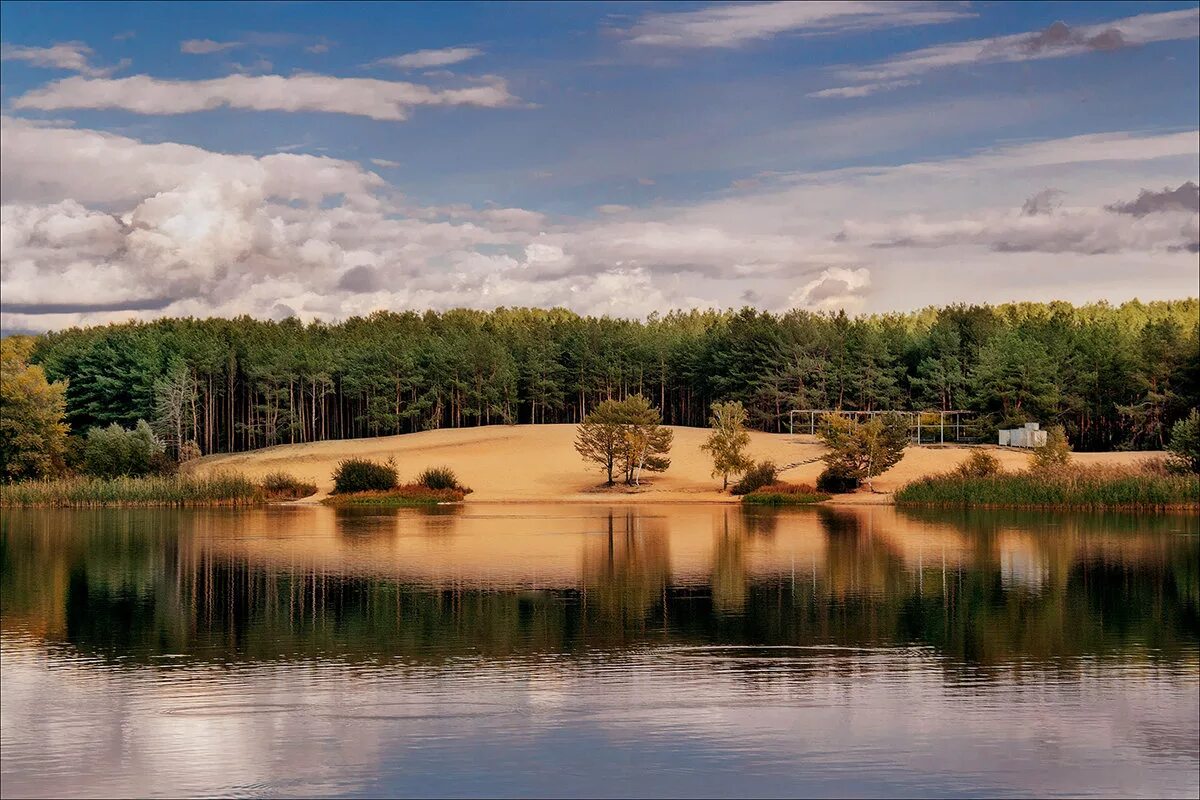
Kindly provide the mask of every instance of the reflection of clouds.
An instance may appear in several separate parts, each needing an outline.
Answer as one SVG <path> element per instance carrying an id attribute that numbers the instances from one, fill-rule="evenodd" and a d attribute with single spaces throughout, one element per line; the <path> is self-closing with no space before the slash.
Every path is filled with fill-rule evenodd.
<path id="1" fill-rule="evenodd" d="M 499 662 L 462 661 L 437 669 L 385 664 L 350 668 L 324 661 L 233 669 L 108 669 L 51 654 L 6 636 L 2 675 L 5 701 L 0 710 L 5 747 L 5 794 L 34 796 L 250 793 L 260 794 L 537 793 L 568 773 L 581 794 L 653 793 L 669 788 L 698 794 L 843 794 L 848 793 L 953 794 L 971 787 L 984 794 L 1187 794 L 1196 790 L 1197 685 L 1195 660 L 1175 665 L 1129 665 L 1117 671 L 1081 661 L 1074 673 L 1032 668 L 1002 675 L 949 677 L 930 653 L 908 649 L 792 649 L 760 650 L 654 648 L 564 661 L 555 656 Z M 730 665 L 751 663 L 756 681 Z"/>

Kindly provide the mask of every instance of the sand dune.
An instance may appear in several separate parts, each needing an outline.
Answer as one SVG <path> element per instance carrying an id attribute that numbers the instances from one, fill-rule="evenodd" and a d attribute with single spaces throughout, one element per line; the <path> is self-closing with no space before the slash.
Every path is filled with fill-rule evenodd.
<path id="1" fill-rule="evenodd" d="M 411 480 L 426 466 L 449 465 L 473 491 L 467 501 L 482 502 L 555 501 L 559 502 L 666 501 L 731 502 L 738 500 L 720 492 L 720 480 L 712 478 L 709 457 L 699 449 L 708 429 L 676 427 L 669 471 L 647 476 L 639 490 L 601 488 L 602 473 L 587 466 L 573 449 L 575 425 L 523 425 L 438 430 L 395 436 L 278 446 L 245 453 L 209 456 L 192 463 L 187 469 L 200 472 L 231 468 L 255 478 L 279 469 L 319 485 L 322 496 L 332 488 L 331 474 L 339 460 L 352 456 L 378 459 L 395 458 L 402 480 Z M 825 449 L 812 436 L 751 432 L 750 454 L 756 459 L 773 459 L 778 465 L 795 465 L 781 474 L 785 480 L 813 483 L 824 465 L 818 459 Z M 951 469 L 967 457 L 969 447 L 910 447 L 902 461 L 875 481 L 877 491 L 887 493 L 920 476 Z M 1126 463 L 1149 456 L 1146 452 L 1076 454 L 1081 463 Z M 1025 467 L 1028 453 L 992 448 L 1006 470 Z M 838 502 L 888 502 L 888 496 L 862 493 L 838 498 Z"/>

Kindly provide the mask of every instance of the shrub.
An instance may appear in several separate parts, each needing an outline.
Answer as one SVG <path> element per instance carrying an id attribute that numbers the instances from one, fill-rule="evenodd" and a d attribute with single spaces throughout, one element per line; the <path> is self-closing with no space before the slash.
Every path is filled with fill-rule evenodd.
<path id="1" fill-rule="evenodd" d="M 388 490 L 360 492 L 340 495 L 332 495 L 321 502 L 325 504 L 337 506 L 383 506 L 394 507 L 417 506 L 429 506 L 444 503 L 461 502 L 470 490 L 461 488 L 451 489 L 434 489 L 418 484 L 405 484 Z"/>
<path id="2" fill-rule="evenodd" d="M 122 476 L 140 477 L 153 474 L 164 475 L 174 473 L 176 464 L 166 453 L 165 448 L 144 420 L 140 420 L 134 429 L 127 430 L 114 423 L 105 428 L 90 428 L 83 447 L 82 464 L 84 472 L 95 477 L 110 478 Z"/>
<path id="3" fill-rule="evenodd" d="M 1000 461 L 992 454 L 983 450 L 973 450 L 966 461 L 958 466 L 955 472 L 964 477 L 982 478 L 995 476 L 1001 472 Z"/>
<path id="4" fill-rule="evenodd" d="M 418 484 L 427 488 L 436 490 L 443 489 L 457 489 L 461 488 L 456 476 L 452 469 L 446 466 L 426 468 L 419 476 L 417 480 Z"/>
<path id="5" fill-rule="evenodd" d="M 299 499 L 316 493 L 318 489 L 315 484 L 304 482 L 292 475 L 282 471 L 275 471 L 264 476 L 260 483 L 265 494 L 268 499 Z"/>
<path id="6" fill-rule="evenodd" d="M 186 440 L 180 446 L 178 459 L 179 463 L 185 463 L 199 458 L 203 455 L 199 444 L 194 440 Z"/>
<path id="7" fill-rule="evenodd" d="M 795 484 L 784 482 L 776 482 L 762 487 L 744 496 L 742 502 L 747 504 L 768 505 L 794 505 L 818 503 L 829 499 L 831 495 L 820 492 L 808 484 Z"/>
<path id="8" fill-rule="evenodd" d="M 1172 426 L 1168 448 L 1171 454 L 1169 462 L 1171 467 L 1178 472 L 1200 473 L 1200 410 L 1192 409 L 1188 416 L 1178 421 Z"/>
<path id="9" fill-rule="evenodd" d="M 333 475 L 335 493 L 348 493 L 370 491 L 383 491 L 395 488 L 397 484 L 397 469 L 391 458 L 387 463 L 383 464 L 365 459 L 352 458 L 341 461 L 337 466 Z"/>
<path id="10" fill-rule="evenodd" d="M 1046 444 L 1033 450 L 1033 467 L 1040 470 L 1051 470 L 1068 465 L 1071 459 L 1071 449 L 1062 426 L 1053 426 L 1047 430 L 1047 439 Z"/>
<path id="11" fill-rule="evenodd" d="M 745 495 L 762 487 L 777 482 L 778 469 L 774 462 L 767 460 L 759 462 L 747 470 L 739 481 L 734 484 L 731 491 L 732 495 Z"/>
<path id="12" fill-rule="evenodd" d="M 831 494 L 851 493 L 857 490 L 860 484 L 859 478 L 835 465 L 830 465 L 825 468 L 817 478 L 816 487 L 818 491 Z"/>

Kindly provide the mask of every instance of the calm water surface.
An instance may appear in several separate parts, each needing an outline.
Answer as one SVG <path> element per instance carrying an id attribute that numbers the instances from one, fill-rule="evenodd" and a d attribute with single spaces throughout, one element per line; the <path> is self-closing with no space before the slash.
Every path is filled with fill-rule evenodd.
<path id="1" fill-rule="evenodd" d="M 133 510 L 4 512 L 0 519 L 0 789 L 5 796 L 224 795 L 644 795 L 1198 796 L 1200 788 L 1200 523 L 1189 517 L 1078 516 L 1011 513 L 905 513 L 888 508 L 770 512 L 711 506 L 622 507 L 470 505 L 441 513 L 284 507 L 244 511 Z"/>

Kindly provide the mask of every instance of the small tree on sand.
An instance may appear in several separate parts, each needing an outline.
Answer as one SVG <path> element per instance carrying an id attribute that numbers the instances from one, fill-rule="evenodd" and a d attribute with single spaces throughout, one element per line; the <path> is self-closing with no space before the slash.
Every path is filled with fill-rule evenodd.
<path id="1" fill-rule="evenodd" d="M 873 415 L 868 421 L 860 423 L 841 414 L 827 416 L 821 428 L 820 437 L 830 451 L 822 457 L 831 472 L 859 479 L 873 491 L 873 478 L 884 472 L 900 460 L 909 441 L 908 424 L 901 415 Z"/>
<path id="2" fill-rule="evenodd" d="M 578 430 L 574 448 L 585 460 L 599 465 L 605 472 L 607 485 L 614 484 L 614 471 L 619 470 L 626 484 L 638 485 L 642 471 L 665 471 L 670 465 L 669 452 L 673 437 L 672 430 L 662 427 L 660 413 L 641 395 L 634 395 L 623 401 L 604 401 L 585 417 Z"/>
<path id="3" fill-rule="evenodd" d="M 1047 439 L 1045 444 L 1033 449 L 1033 466 L 1037 469 L 1052 469 L 1069 465 L 1071 458 L 1071 449 L 1062 426 L 1053 426 L 1047 430 Z"/>
<path id="4" fill-rule="evenodd" d="M 730 474 L 743 474 L 753 464 L 745 451 L 750 439 L 749 434 L 745 428 L 747 416 L 745 409 L 739 400 L 712 404 L 710 423 L 712 431 L 701 449 L 710 453 L 713 461 L 712 477 L 722 476 L 723 480 L 723 490 L 727 489 Z"/>
<path id="5" fill-rule="evenodd" d="M 1200 411 L 1192 409 L 1188 416 L 1176 422 L 1171 429 L 1170 440 L 1168 447 L 1171 454 L 1169 462 L 1173 468 L 1180 472 L 1200 473 Z"/>

